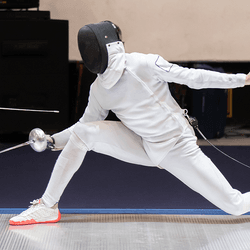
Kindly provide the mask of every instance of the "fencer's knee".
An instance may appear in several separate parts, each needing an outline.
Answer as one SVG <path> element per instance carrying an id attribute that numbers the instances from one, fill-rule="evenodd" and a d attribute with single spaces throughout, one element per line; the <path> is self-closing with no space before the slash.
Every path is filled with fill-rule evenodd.
<path id="1" fill-rule="evenodd" d="M 100 130 L 98 125 L 93 123 L 88 123 L 84 124 L 79 122 L 75 127 L 73 133 L 74 131 L 75 136 L 79 138 L 81 141 L 88 149 L 89 151 L 94 149 L 94 144 L 98 139 Z"/>
<path id="2" fill-rule="evenodd" d="M 84 142 L 73 132 L 71 135 L 69 140 L 77 147 L 81 150 L 88 151 L 88 148 Z"/>

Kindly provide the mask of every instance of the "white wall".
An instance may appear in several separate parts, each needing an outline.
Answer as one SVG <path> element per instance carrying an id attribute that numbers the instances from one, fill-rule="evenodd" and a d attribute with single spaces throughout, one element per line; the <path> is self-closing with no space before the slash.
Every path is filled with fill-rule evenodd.
<path id="1" fill-rule="evenodd" d="M 250 60 L 250 15 L 249 0 L 139 0 L 40 0 L 40 10 L 50 10 L 52 19 L 60 19 L 69 20 L 69 56 L 70 60 L 81 60 L 77 46 L 77 34 L 79 29 L 86 24 L 93 23 L 105 20 L 110 20 L 119 25 L 123 32 L 123 38 L 127 52 L 159 53 L 167 60 L 171 61 L 202 60 L 243 61 Z"/>

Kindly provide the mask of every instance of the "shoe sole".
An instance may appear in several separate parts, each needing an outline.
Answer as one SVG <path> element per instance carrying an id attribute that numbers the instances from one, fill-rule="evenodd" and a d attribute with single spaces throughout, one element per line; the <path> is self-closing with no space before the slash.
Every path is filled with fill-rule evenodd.
<path id="1" fill-rule="evenodd" d="M 11 225 L 25 225 L 36 224 L 51 223 L 55 223 L 59 221 L 60 221 L 61 217 L 61 214 L 59 210 L 58 212 L 58 218 L 55 220 L 46 221 L 38 222 L 33 219 L 24 221 L 14 221 L 10 220 L 9 223 Z"/>

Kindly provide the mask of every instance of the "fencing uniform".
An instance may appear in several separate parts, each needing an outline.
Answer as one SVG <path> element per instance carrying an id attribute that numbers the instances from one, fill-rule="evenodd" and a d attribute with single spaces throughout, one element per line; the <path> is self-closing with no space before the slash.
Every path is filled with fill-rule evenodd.
<path id="1" fill-rule="evenodd" d="M 178 105 L 169 91 L 168 82 L 183 84 L 195 89 L 208 88 L 229 88 L 244 87 L 246 74 L 224 74 L 210 71 L 184 68 L 168 62 L 158 55 L 134 53 L 129 54 L 125 53 L 123 43 L 118 39 L 105 43 L 108 59 L 106 66 L 95 67 L 95 72 L 99 75 L 91 86 L 88 105 L 81 119 L 73 126 L 53 136 L 57 148 L 64 148 L 56 163 L 49 183 L 43 197 L 44 202 L 50 206 L 58 202 L 65 188 L 73 175 L 82 164 L 85 155 L 89 150 L 108 155 L 127 162 L 153 167 L 159 167 L 170 172 L 189 187 L 203 196 L 218 207 L 230 214 L 239 215 L 250 211 L 250 193 L 243 194 L 232 188 L 224 177 L 209 158 L 205 156 L 197 145 L 194 132 L 184 116 L 184 111 Z M 113 111 L 121 122 L 104 121 L 108 114 L 109 110 Z M 86 35 L 79 38 L 79 46 L 82 57 L 86 60 L 86 51 L 81 50 L 81 41 Z M 93 25 L 83 32 L 91 32 L 95 34 L 99 32 Z M 90 64 L 85 64 L 91 68 Z"/>

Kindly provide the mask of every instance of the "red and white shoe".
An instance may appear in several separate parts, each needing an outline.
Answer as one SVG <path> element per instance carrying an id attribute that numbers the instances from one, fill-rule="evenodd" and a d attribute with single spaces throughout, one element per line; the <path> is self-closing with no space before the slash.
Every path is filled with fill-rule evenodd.
<path id="1" fill-rule="evenodd" d="M 58 204 L 54 205 L 52 208 L 46 207 L 42 200 L 43 199 L 38 199 L 31 202 L 29 203 L 33 204 L 26 210 L 19 215 L 16 216 L 10 219 L 9 222 L 10 225 L 27 225 L 31 224 L 48 223 L 53 223 L 57 222 L 61 219 L 61 215 L 59 210 L 58 208 Z"/>

